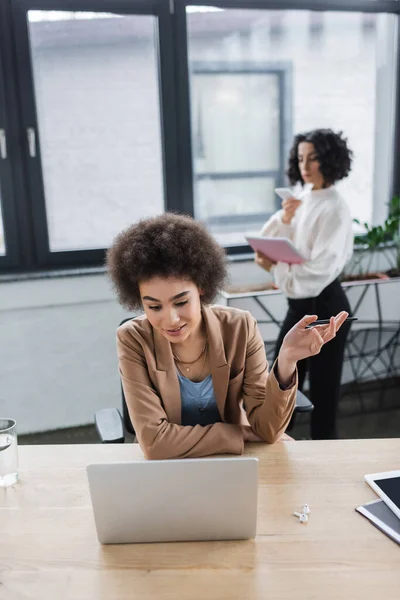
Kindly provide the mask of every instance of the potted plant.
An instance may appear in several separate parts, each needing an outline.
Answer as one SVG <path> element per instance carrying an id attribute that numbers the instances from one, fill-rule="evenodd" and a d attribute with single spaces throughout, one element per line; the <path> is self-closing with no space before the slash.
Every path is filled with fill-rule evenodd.
<path id="1" fill-rule="evenodd" d="M 383 224 L 371 227 L 368 223 L 364 223 L 365 233 L 357 237 L 355 241 L 355 251 L 353 257 L 345 271 L 343 281 L 352 281 L 374 279 L 385 279 L 389 277 L 396 277 L 400 276 L 400 196 L 394 196 L 389 204 L 390 209 L 388 217 Z M 387 268 L 383 271 L 382 264 L 386 261 Z M 354 219 L 354 222 L 361 224 L 358 219 Z"/>
<path id="2" fill-rule="evenodd" d="M 392 236 L 393 248 L 393 253 L 394 257 L 393 266 L 387 273 L 390 277 L 396 277 L 400 276 L 400 196 L 395 196 L 390 203 L 390 215 L 386 222 L 388 234 Z"/>

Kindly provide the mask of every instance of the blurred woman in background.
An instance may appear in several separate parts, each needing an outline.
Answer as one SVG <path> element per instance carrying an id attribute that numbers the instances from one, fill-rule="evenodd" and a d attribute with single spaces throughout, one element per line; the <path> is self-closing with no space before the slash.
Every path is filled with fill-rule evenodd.
<path id="1" fill-rule="evenodd" d="M 338 278 L 353 252 L 352 218 L 348 206 L 335 187 L 337 182 L 348 176 L 351 168 L 352 156 L 342 132 L 336 133 L 329 129 L 317 129 L 296 136 L 290 154 L 287 174 L 291 184 L 299 188 L 305 184 L 312 184 L 312 190 L 301 201 L 293 197 L 282 202 L 282 208 L 269 219 L 262 228 L 261 234 L 270 237 L 282 237 L 290 239 L 298 250 L 307 259 L 303 264 L 291 265 L 281 262 L 274 264 L 266 256 L 256 253 L 256 263 L 266 270 L 272 272 L 277 286 L 288 298 L 288 310 L 279 335 L 276 348 L 278 353 L 286 333 L 305 314 L 316 314 L 320 320 L 342 311 L 350 312 L 350 306 Z M 321 347 L 320 353 L 298 363 L 299 379 L 299 388 L 302 388 L 307 370 L 309 375 L 310 399 L 315 406 L 311 416 L 311 438 L 316 439 L 328 439 L 337 437 L 336 413 L 338 404 L 345 343 L 350 324 L 344 323 L 334 340 L 329 345 Z"/>

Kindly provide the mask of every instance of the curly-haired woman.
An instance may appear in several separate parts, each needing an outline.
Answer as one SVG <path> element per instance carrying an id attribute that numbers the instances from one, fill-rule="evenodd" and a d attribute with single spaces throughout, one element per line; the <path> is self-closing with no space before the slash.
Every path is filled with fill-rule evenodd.
<path id="1" fill-rule="evenodd" d="M 350 312 L 349 304 L 338 278 L 353 252 L 352 220 L 348 206 L 335 187 L 335 183 L 348 176 L 351 168 L 352 154 L 342 133 L 336 133 L 329 129 L 319 129 L 296 136 L 289 157 L 288 177 L 292 185 L 312 184 L 312 189 L 302 201 L 292 198 L 283 201 L 281 210 L 274 214 L 262 228 L 262 236 L 289 238 L 307 259 L 303 264 L 291 265 L 281 262 L 274 264 L 261 254 L 256 254 L 256 262 L 269 272 L 272 268 L 276 284 L 288 298 L 288 311 L 280 332 L 276 350 L 277 355 L 287 333 L 303 314 L 316 314 L 322 319 L 341 311 Z M 337 437 L 336 412 L 339 397 L 345 342 L 349 327 L 347 322 L 333 342 L 307 361 L 301 361 L 298 366 L 300 390 L 308 369 L 310 386 L 310 398 L 315 406 L 311 418 L 311 435 L 313 439 L 328 439 Z"/>
<path id="2" fill-rule="evenodd" d="M 121 303 L 131 310 L 144 309 L 144 314 L 127 322 L 118 329 L 117 344 L 121 377 L 128 409 L 140 446 L 149 459 L 197 457 L 221 453 L 242 454 L 244 442 L 256 441 L 273 443 L 281 437 L 288 424 L 294 408 L 297 384 L 296 362 L 320 351 L 322 345 L 333 338 L 348 314 L 343 312 L 320 330 L 306 328 L 316 317 L 305 317 L 286 334 L 277 360 L 269 373 L 262 339 L 255 321 L 247 311 L 210 305 L 226 279 L 226 267 L 224 251 L 201 224 L 188 217 L 170 214 L 140 221 L 119 235 L 107 256 L 108 269 Z"/>

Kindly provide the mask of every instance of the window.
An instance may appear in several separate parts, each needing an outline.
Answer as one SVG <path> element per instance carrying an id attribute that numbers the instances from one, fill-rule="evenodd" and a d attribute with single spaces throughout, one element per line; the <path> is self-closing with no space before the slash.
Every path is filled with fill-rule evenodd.
<path id="1" fill-rule="evenodd" d="M 268 216 L 280 206 L 273 188 L 287 184 L 285 169 L 294 133 L 321 127 L 343 130 L 355 155 L 352 175 L 338 186 L 358 220 L 381 223 L 387 215 L 387 202 L 400 184 L 400 176 L 393 167 L 395 148 L 400 147 L 397 85 L 398 25 L 400 2 L 360 0 L 358 12 L 350 11 L 342 0 L 329 0 L 329 10 L 311 10 L 315 2 L 299 2 L 297 11 L 290 0 L 281 0 L 278 10 L 262 0 L 250 4 L 244 0 L 216 0 L 217 6 L 193 5 L 184 0 L 111 0 L 77 0 L 16 0 L 0 3 L 0 271 L 22 271 L 103 265 L 106 249 L 120 230 L 142 218 L 168 210 L 189 214 L 204 222 L 229 253 L 248 252 L 245 234 L 258 232 Z"/>
<path id="2" fill-rule="evenodd" d="M 205 221 L 213 231 L 218 233 L 219 242 L 229 244 L 237 238 L 230 231 L 233 221 L 236 232 L 240 226 L 247 228 L 262 221 L 277 208 L 273 189 L 283 181 L 283 158 L 287 149 L 284 143 L 290 136 L 291 123 L 290 68 L 284 65 L 217 63 L 209 62 L 200 63 L 194 62 L 190 64 L 191 83 L 191 123 L 194 172 L 194 216 Z M 285 102 L 287 106 L 287 118 L 283 119 Z"/>
<path id="3" fill-rule="evenodd" d="M 109 246 L 116 234 L 129 224 L 141 218 L 158 214 L 164 210 L 163 175 L 155 17 L 151 15 L 124 15 L 53 11 L 28 11 L 28 20 L 42 169 L 50 251 L 102 248 Z"/>
<path id="4" fill-rule="evenodd" d="M 202 8 L 187 6 L 189 72 L 190 76 L 195 213 L 206 222 L 219 241 L 226 244 L 243 244 L 243 233 L 259 230 L 268 213 L 273 211 L 276 201 L 273 187 L 285 184 L 283 172 L 286 165 L 292 134 L 326 126 L 344 132 L 354 153 L 353 169 L 348 179 L 338 185 L 353 215 L 362 221 L 371 221 L 374 210 L 374 184 L 379 162 L 375 151 L 382 144 L 392 153 L 392 135 L 388 132 L 385 139 L 376 140 L 377 118 L 383 123 L 387 118 L 384 112 L 377 115 L 377 109 L 386 90 L 394 90 L 395 80 L 389 64 L 391 54 L 384 52 L 396 19 L 393 15 L 368 14 L 368 19 L 360 12 L 317 12 L 302 10 L 284 10 L 280 11 Z M 292 82 L 281 89 L 282 97 L 278 99 L 279 87 L 266 77 L 251 81 L 253 64 L 288 64 Z M 243 74 L 235 80 L 233 76 L 210 76 L 201 84 L 194 66 L 199 59 L 204 68 L 223 62 L 226 70 L 240 62 Z M 281 136 L 285 152 L 275 177 L 251 178 L 251 169 L 267 170 L 272 168 L 271 156 L 280 157 L 276 145 Z M 201 173 L 203 161 L 208 161 L 208 170 L 217 168 L 221 157 L 230 162 L 230 178 L 216 180 Z M 378 202 L 382 203 L 382 188 L 386 197 L 391 183 L 391 169 L 384 163 L 380 166 L 379 177 L 383 175 Z M 387 70 L 385 86 L 377 86 L 378 68 Z M 239 148 L 243 150 L 247 163 L 237 164 L 241 155 Z M 248 177 L 242 177 L 246 165 Z"/>

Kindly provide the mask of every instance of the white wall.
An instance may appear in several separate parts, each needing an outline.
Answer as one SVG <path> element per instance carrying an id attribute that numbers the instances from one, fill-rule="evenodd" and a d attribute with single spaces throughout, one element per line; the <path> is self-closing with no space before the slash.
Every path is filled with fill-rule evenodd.
<path id="1" fill-rule="evenodd" d="M 118 303 L 105 275 L 99 275 L 65 277 L 0 283 L 0 415 L 13 417 L 18 421 L 20 434 L 91 423 L 96 409 L 111 406 L 120 406 L 120 394 L 115 342 L 115 330 L 120 321 L 127 315 Z M 239 278 L 247 283 L 260 282 L 260 269 L 252 264 L 244 269 L 233 266 L 234 280 L 238 280 L 235 271 L 244 272 Z"/>
<path id="2" fill-rule="evenodd" d="M 65 277 L 41 280 L 0 283 L 0 415 L 16 418 L 20 434 L 91 423 L 96 410 L 103 407 L 120 406 L 120 395 L 115 344 L 115 331 L 118 324 L 126 315 L 116 300 L 105 275 L 97 275 Z M 269 277 L 252 263 L 237 263 L 231 265 L 231 284 L 260 283 Z M 399 315 L 398 293 L 386 295 L 384 302 L 385 314 Z M 281 295 L 275 295 L 269 302 L 279 304 L 278 310 L 283 314 L 285 310 L 285 301 Z M 249 307 L 257 317 L 254 307 Z"/>
<path id="3" fill-rule="evenodd" d="M 18 421 L 20 433 L 48 430 L 92 422 L 94 409 L 119 404 L 119 387 L 115 346 L 115 329 L 124 314 L 114 298 L 104 274 L 95 276 L 63 278 L 0 284 L 0 369 L 1 377 L 0 400 L 0 414 L 14 418 Z"/>

